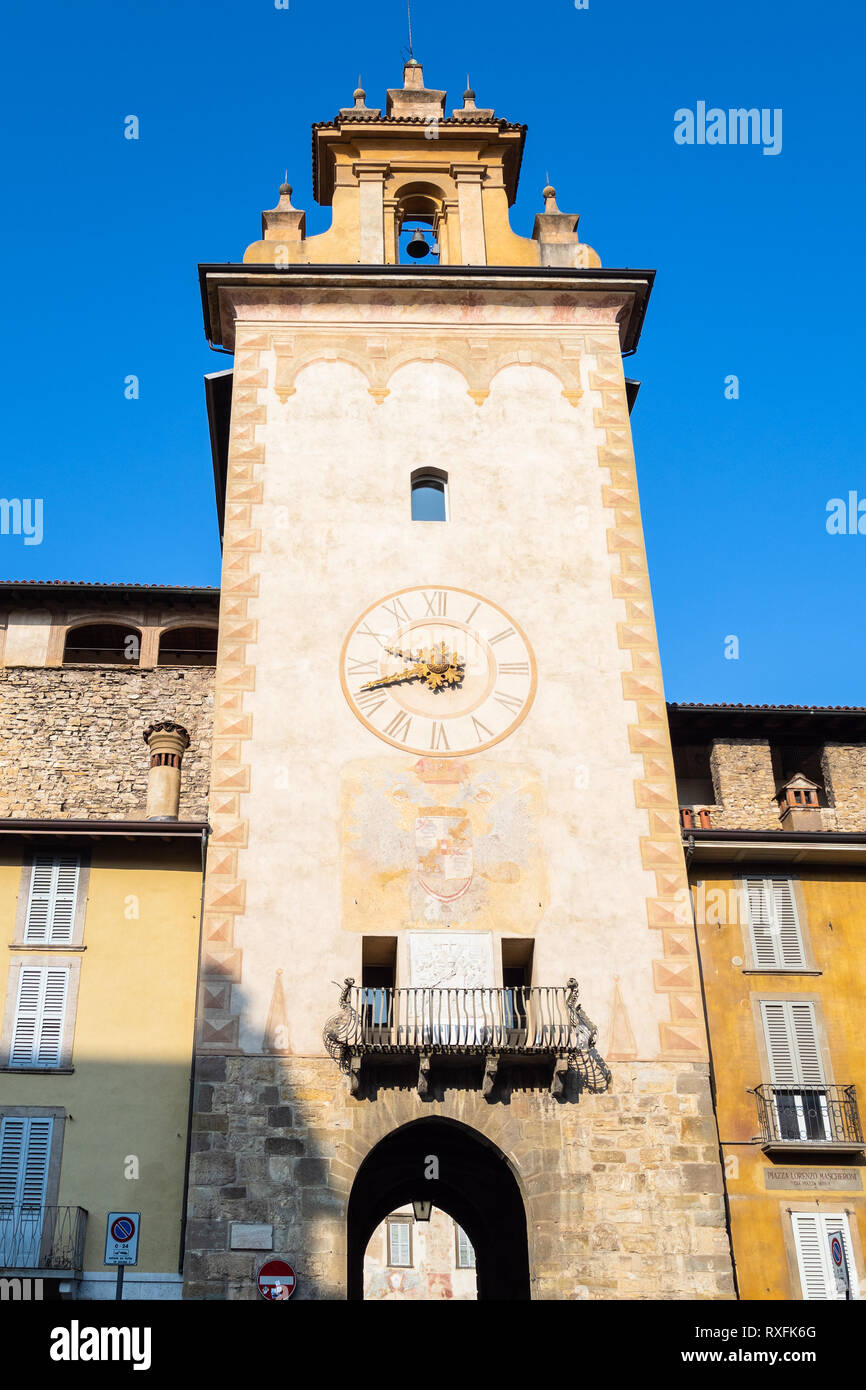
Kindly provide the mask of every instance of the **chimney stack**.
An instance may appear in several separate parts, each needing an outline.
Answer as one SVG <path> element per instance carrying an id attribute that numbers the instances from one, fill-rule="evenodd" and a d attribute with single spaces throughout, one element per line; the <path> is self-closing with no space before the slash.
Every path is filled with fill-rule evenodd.
<path id="1" fill-rule="evenodd" d="M 180 796 L 181 770 L 183 754 L 189 746 L 190 740 L 187 730 L 178 724 L 166 721 L 152 725 L 145 731 L 143 737 L 150 750 L 150 767 L 148 779 L 146 820 L 174 821 L 178 819 Z"/>

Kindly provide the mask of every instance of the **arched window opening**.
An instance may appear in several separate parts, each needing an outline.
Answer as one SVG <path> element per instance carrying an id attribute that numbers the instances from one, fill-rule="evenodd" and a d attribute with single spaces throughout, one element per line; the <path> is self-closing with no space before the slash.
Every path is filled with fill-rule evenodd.
<path id="1" fill-rule="evenodd" d="M 399 194 L 395 209 L 395 228 L 397 247 L 397 261 L 401 264 L 437 265 L 442 259 L 440 252 L 441 237 L 444 232 L 444 214 L 442 190 L 433 184 L 414 183 L 404 187 Z"/>
<path id="2" fill-rule="evenodd" d="M 448 520 L 448 476 L 446 472 L 433 468 L 415 469 L 411 476 L 411 515 L 413 521 L 439 521 L 443 522 Z"/>
<path id="3" fill-rule="evenodd" d="M 115 623 L 86 624 L 72 629 L 67 634 L 64 653 L 64 664 L 100 664 L 137 665 L 139 661 L 141 640 L 140 630 L 133 626 Z"/>
<path id="4" fill-rule="evenodd" d="M 211 667 L 216 665 L 218 634 L 217 628 L 199 627 L 172 628 L 161 635 L 158 660 L 158 666 L 207 666 Z"/>
<path id="5" fill-rule="evenodd" d="M 399 264 L 439 264 L 440 253 L 439 244 L 433 230 L 433 218 L 429 219 L 413 217 L 404 219 L 401 224 L 399 235 Z"/>

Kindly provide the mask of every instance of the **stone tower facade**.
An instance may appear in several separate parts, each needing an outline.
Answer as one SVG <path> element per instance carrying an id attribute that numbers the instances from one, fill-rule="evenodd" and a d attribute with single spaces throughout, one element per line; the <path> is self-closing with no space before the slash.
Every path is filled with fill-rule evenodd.
<path id="1" fill-rule="evenodd" d="M 256 1268 L 272 1256 L 293 1265 L 299 1298 L 361 1298 L 365 1242 L 390 1210 L 427 1197 L 457 1220 L 476 1248 L 480 1298 L 730 1298 L 732 1278 L 693 929 L 689 913 L 673 769 L 641 524 L 622 357 L 638 340 L 653 273 L 605 269 L 549 189 L 530 239 L 510 230 L 525 130 L 477 107 L 471 91 L 452 115 L 412 62 L 383 110 L 366 107 L 366 95 L 314 130 L 315 197 L 334 208 L 332 229 L 309 239 L 287 184 L 241 264 L 200 267 L 209 339 L 234 353 L 234 372 L 208 390 L 216 461 L 224 476 L 224 555 L 185 1289 L 188 1298 L 256 1298 Z M 439 265 L 401 263 L 406 223 L 423 223 L 438 243 Z M 443 520 L 413 520 L 413 486 L 441 492 Z"/>

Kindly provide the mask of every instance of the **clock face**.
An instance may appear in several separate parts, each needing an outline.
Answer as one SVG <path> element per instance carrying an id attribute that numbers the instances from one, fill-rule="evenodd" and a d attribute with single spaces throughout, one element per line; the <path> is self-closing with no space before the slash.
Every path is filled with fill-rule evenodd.
<path id="1" fill-rule="evenodd" d="M 536 690 L 536 665 L 530 646 L 516 622 L 495 603 L 460 588 L 418 588 L 404 589 L 370 606 L 354 625 L 344 644 L 341 661 L 341 680 L 348 703 L 364 725 L 387 743 L 414 753 L 447 757 L 479 752 L 502 740 L 517 727 L 529 710 Z"/>

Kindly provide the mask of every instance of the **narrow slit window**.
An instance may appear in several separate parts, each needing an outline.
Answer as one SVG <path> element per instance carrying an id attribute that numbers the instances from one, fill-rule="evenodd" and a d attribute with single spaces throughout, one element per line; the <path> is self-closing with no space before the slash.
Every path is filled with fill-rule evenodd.
<path id="1" fill-rule="evenodd" d="M 443 522 L 448 519 L 448 492 L 447 473 L 437 469 L 414 470 L 411 479 L 411 513 L 413 521 L 436 521 Z"/>

